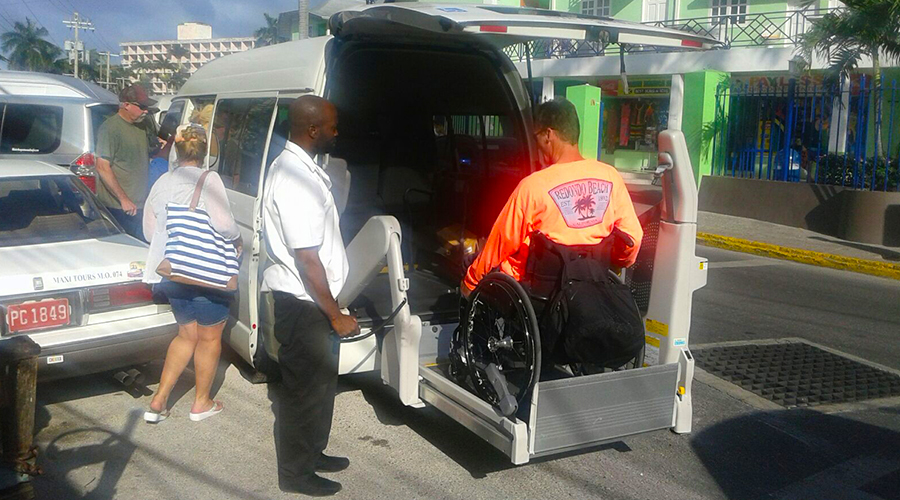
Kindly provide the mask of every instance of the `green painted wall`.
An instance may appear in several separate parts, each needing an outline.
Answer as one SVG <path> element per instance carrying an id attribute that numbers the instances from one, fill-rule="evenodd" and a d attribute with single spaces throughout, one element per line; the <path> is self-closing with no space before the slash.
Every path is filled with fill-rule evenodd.
<path id="1" fill-rule="evenodd" d="M 610 6 L 611 16 L 617 19 L 637 21 L 641 21 L 642 9 L 642 0 L 612 0 Z M 581 13 L 581 0 L 557 0 L 557 10 L 577 13 Z"/>
<path id="2" fill-rule="evenodd" d="M 598 142 L 600 128 L 601 88 L 589 85 L 582 85 L 566 88 L 566 98 L 575 105 L 578 115 L 581 130 L 578 144 L 580 153 L 586 158 L 599 159 Z"/>
<path id="3" fill-rule="evenodd" d="M 703 175 L 711 175 L 712 155 L 711 147 L 713 125 L 716 118 L 716 87 L 728 78 L 728 73 L 708 70 L 700 72 L 688 73 L 684 75 L 684 95 L 682 125 L 694 172 L 698 185 Z"/>
<path id="4" fill-rule="evenodd" d="M 788 10 L 797 10 L 800 6 L 799 2 L 789 4 L 786 0 L 748 0 L 748 7 L 747 12 L 751 14 L 773 12 L 784 12 Z M 711 15 L 711 0 L 681 0 L 677 18 L 707 17 Z M 820 8 L 828 8 L 828 0 L 819 0 Z M 636 3 L 640 3 L 643 0 L 632 0 Z"/>
<path id="5" fill-rule="evenodd" d="M 479 4 L 477 5 L 485 4 L 486 2 L 474 0 L 435 0 L 431 1 L 427 0 L 419 0 L 425 3 L 457 4 Z M 497 0 L 496 5 L 511 6 L 517 7 L 521 5 L 521 0 Z M 549 6 L 549 0 L 538 0 L 541 1 L 545 1 Z"/>

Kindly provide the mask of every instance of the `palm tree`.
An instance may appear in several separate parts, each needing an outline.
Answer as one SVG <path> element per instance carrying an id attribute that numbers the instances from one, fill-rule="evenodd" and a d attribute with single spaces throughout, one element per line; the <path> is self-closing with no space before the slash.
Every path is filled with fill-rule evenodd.
<path id="1" fill-rule="evenodd" d="M 264 12 L 264 16 L 266 21 L 266 26 L 258 29 L 254 32 L 254 37 L 256 37 L 256 46 L 258 47 L 277 44 L 282 41 L 278 35 L 278 18 L 271 16 Z"/>
<path id="2" fill-rule="evenodd" d="M 25 23 L 15 22 L 12 30 L 0 35 L 0 48 L 8 54 L 9 68 L 14 69 L 33 71 L 45 71 L 51 68 L 57 58 L 62 52 L 60 48 L 43 38 L 49 35 L 47 29 L 36 25 L 27 17 Z"/>
<path id="3" fill-rule="evenodd" d="M 884 55 L 888 61 L 900 61 L 900 3 L 896 0 L 843 0 L 847 8 L 828 13 L 814 23 L 808 31 L 801 37 L 798 49 L 809 61 L 814 53 L 828 60 L 827 74 L 833 81 L 840 77 L 846 77 L 857 68 L 862 57 L 871 56 L 873 68 L 875 116 L 881 116 L 881 56 Z M 875 120 L 875 137 L 881 140 L 881 120 Z M 805 0 L 805 5 L 813 4 L 816 0 Z"/>
<path id="4" fill-rule="evenodd" d="M 121 81 L 127 86 L 137 78 L 132 67 L 128 66 L 125 66 L 121 65 L 112 65 L 110 68 L 110 81 L 115 83 L 118 88 Z"/>
<path id="5" fill-rule="evenodd" d="M 130 66 L 135 75 L 138 82 L 147 89 L 150 85 L 152 77 L 151 74 L 155 69 L 155 62 L 148 60 L 142 60 L 135 62 Z"/>
<path id="6" fill-rule="evenodd" d="M 80 62 L 79 67 L 80 78 L 86 81 L 97 82 L 101 80 L 101 57 L 96 49 L 90 49 L 88 53 L 88 57 L 86 62 Z"/>
<path id="7" fill-rule="evenodd" d="M 129 82 L 136 78 L 132 67 L 125 66 L 121 65 L 111 65 L 110 70 L 110 81 L 116 81 L 120 79 L 123 79 Z"/>
<path id="8" fill-rule="evenodd" d="M 72 75 L 74 71 L 73 66 L 68 57 L 62 57 L 53 62 L 52 66 L 48 68 L 48 72 L 53 74 L 66 75 Z"/>
<path id="9" fill-rule="evenodd" d="M 161 75 L 167 75 L 175 72 L 179 69 L 175 64 L 165 59 L 161 59 L 151 63 L 153 70 L 159 71 Z"/>
<path id="10" fill-rule="evenodd" d="M 182 45 L 175 45 L 169 50 L 169 54 L 177 60 L 178 71 L 181 71 L 183 67 L 183 59 L 190 57 L 190 52 L 187 48 Z"/>
<path id="11" fill-rule="evenodd" d="M 173 63 L 164 59 L 160 59 L 153 63 L 154 69 L 159 72 L 158 75 L 159 80 L 165 83 L 168 90 L 171 86 L 171 77 L 180 69 Z"/>
<path id="12" fill-rule="evenodd" d="M 141 75 L 145 75 L 151 72 L 156 68 L 154 62 L 147 60 L 141 60 L 133 63 L 130 68 L 140 79 Z"/>
<path id="13" fill-rule="evenodd" d="M 179 70 L 179 71 L 169 76 L 167 80 L 167 87 L 169 91 L 173 92 L 177 92 L 184 84 L 190 76 L 189 74 L 183 71 Z"/>
<path id="14" fill-rule="evenodd" d="M 573 208 L 582 216 L 579 220 L 585 220 L 590 216 L 594 216 L 595 201 L 593 197 L 588 195 L 577 200 Z"/>

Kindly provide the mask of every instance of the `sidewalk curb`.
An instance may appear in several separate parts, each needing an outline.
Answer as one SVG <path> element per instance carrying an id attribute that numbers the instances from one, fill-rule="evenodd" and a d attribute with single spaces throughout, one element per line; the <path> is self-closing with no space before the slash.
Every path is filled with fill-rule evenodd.
<path id="1" fill-rule="evenodd" d="M 698 232 L 697 238 L 700 243 L 707 246 L 807 264 L 816 266 L 849 271 L 900 280 L 900 264 L 895 264 L 871 260 L 855 258 L 781 246 L 760 242 L 702 232 Z"/>

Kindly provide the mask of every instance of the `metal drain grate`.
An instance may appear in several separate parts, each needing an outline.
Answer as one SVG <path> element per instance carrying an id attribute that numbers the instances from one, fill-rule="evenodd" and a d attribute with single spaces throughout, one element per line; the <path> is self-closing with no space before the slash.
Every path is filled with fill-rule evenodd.
<path id="1" fill-rule="evenodd" d="M 742 388 L 787 408 L 854 402 L 900 395 L 900 376 L 829 352 L 807 344 L 798 342 L 757 345 L 740 345 L 700 348 L 693 351 L 699 367 Z"/>

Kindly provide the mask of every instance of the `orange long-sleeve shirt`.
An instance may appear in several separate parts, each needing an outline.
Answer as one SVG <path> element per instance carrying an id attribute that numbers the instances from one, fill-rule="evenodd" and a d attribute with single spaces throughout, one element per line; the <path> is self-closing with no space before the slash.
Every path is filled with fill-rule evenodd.
<path id="1" fill-rule="evenodd" d="M 472 291 L 485 275 L 497 267 L 518 281 L 524 273 L 529 251 L 530 235 L 538 229 L 556 243 L 567 245 L 591 245 L 600 243 L 616 226 L 635 240 L 635 246 L 624 248 L 612 256 L 612 264 L 625 268 L 635 262 L 642 238 L 643 231 L 623 179 L 612 166 L 595 160 L 582 160 L 575 162 L 556 164 L 528 176 L 519 183 L 496 220 L 483 250 L 468 269 L 463 283 Z"/>

